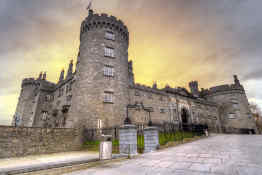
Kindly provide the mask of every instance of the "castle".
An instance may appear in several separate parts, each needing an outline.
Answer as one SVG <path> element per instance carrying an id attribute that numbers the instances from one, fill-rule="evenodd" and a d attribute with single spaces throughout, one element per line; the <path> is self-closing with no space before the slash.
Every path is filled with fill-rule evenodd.
<path id="1" fill-rule="evenodd" d="M 143 126 L 148 124 L 149 121 L 160 124 L 169 123 L 180 126 L 187 124 L 207 124 L 210 130 L 214 132 L 240 133 L 247 132 L 257 132 L 255 122 L 250 112 L 248 100 L 243 87 L 236 76 L 234 76 L 234 83 L 230 85 L 225 85 L 199 90 L 197 81 L 189 82 L 190 92 L 184 88 L 173 88 L 167 85 L 165 88 L 159 89 L 155 82 L 152 87 L 145 86 L 135 83 L 132 62 L 128 60 L 129 34 L 128 29 L 122 21 L 113 16 L 109 16 L 106 14 L 95 14 L 93 10 L 89 10 L 89 16 L 81 23 L 80 40 L 80 45 L 75 72 L 73 72 L 73 62 L 71 61 L 66 76 L 64 70 L 61 73 L 58 83 L 53 83 L 46 80 L 46 73 L 40 73 L 39 78 L 27 78 L 23 80 L 19 100 L 13 120 L 12 124 L 16 126 L 35 127 L 70 128 L 77 128 L 83 126 L 89 128 L 102 128 L 113 127 L 122 125 L 128 116 L 132 123 Z"/>

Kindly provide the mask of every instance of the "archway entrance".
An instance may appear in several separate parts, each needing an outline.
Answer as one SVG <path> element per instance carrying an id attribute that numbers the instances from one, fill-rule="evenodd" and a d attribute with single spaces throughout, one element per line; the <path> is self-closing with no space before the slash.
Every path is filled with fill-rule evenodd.
<path id="1" fill-rule="evenodd" d="M 189 128 L 188 129 L 189 119 L 189 114 L 187 110 L 188 109 L 183 108 L 181 111 L 181 115 L 182 125 L 182 129 L 184 130 L 188 130 Z"/>

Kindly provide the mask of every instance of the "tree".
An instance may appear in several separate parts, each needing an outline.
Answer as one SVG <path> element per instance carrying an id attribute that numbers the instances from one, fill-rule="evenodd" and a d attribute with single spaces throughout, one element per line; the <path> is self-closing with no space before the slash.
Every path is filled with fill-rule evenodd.
<path id="1" fill-rule="evenodd" d="M 249 104 L 249 107 L 251 111 L 252 115 L 255 119 L 257 128 L 258 128 L 260 135 L 262 132 L 262 112 L 261 108 L 255 103 L 253 102 Z"/>

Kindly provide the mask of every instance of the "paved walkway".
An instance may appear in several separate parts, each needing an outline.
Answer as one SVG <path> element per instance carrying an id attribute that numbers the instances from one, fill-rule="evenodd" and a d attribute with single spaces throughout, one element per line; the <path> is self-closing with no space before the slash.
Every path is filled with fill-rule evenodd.
<path id="1" fill-rule="evenodd" d="M 80 151 L 76 151 L 74 152 L 67 152 L 42 155 L 37 155 L 29 156 L 18 158 L 14 158 L 0 159 L 0 174 L 4 172 L 16 171 L 21 172 L 33 170 L 39 170 L 53 167 L 57 167 L 78 163 L 91 161 L 98 160 L 99 156 L 99 153 L 95 152 Z"/>
<path id="2" fill-rule="evenodd" d="M 68 175 L 143 175 L 209 175 L 262 175 L 262 136 L 254 135 L 217 135 L 209 138 L 182 145 L 157 152 L 145 154 L 134 159 L 129 160 L 116 163 L 106 164 L 102 166 L 76 172 L 65 174 Z"/>

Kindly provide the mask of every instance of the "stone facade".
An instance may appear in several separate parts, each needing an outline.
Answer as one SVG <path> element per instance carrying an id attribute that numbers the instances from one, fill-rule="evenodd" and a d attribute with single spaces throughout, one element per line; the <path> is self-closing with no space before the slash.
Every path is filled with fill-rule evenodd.
<path id="1" fill-rule="evenodd" d="M 47 128 L 12 127 L 4 126 L 0 126 L 0 158 L 16 157 L 34 154 L 42 154 L 59 152 L 79 150 L 82 144 L 81 141 L 81 135 L 80 131 L 75 129 Z"/>
<path id="2" fill-rule="evenodd" d="M 158 88 L 156 82 L 152 87 L 136 84 L 133 69 L 132 61 L 128 61 L 129 32 L 123 22 L 115 17 L 104 14 L 99 15 L 90 10 L 88 16 L 82 23 L 80 33 L 80 47 L 75 72 L 73 72 L 73 64 L 71 61 L 66 77 L 63 69 L 57 83 L 52 83 L 46 80 L 46 73 L 40 74 L 38 78 L 32 78 L 23 80 L 22 87 L 16 112 L 14 116 L 13 125 L 32 127 L 32 126 L 43 127 L 77 128 L 81 126 L 89 128 L 99 128 L 119 126 L 123 124 L 127 114 L 127 105 L 132 105 L 137 107 L 129 110 L 129 116 L 133 124 L 146 126 L 150 120 L 154 123 L 159 124 L 170 123 L 175 124 L 179 127 L 188 124 L 208 124 L 210 130 L 216 132 L 241 132 L 241 128 L 256 131 L 255 121 L 250 116 L 250 111 L 244 88 L 240 83 L 236 76 L 234 84 L 199 90 L 197 81 L 193 81 L 189 83 L 190 92 L 184 88 L 173 88 L 167 85 L 165 88 Z"/>

